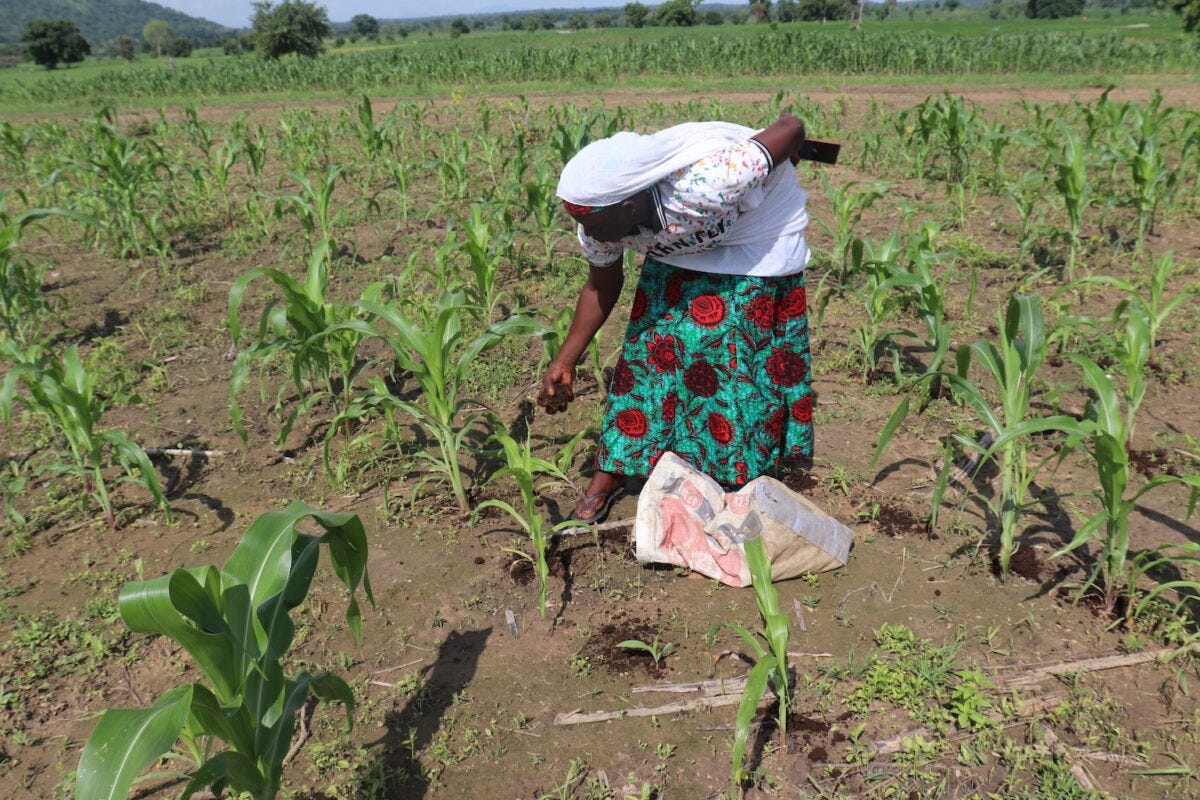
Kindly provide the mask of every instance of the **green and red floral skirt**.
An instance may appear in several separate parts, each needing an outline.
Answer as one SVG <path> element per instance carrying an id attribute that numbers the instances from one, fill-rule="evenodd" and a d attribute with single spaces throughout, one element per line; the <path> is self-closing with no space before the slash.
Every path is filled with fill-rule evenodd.
<path id="1" fill-rule="evenodd" d="M 804 272 L 776 279 L 703 273 L 678 268 L 647 258 L 636 290 L 622 353 L 615 367 L 597 453 L 597 468 L 611 473 L 646 476 L 664 451 L 674 452 L 722 484 L 738 485 L 766 473 L 781 457 L 811 458 L 813 450 L 813 410 Z"/>

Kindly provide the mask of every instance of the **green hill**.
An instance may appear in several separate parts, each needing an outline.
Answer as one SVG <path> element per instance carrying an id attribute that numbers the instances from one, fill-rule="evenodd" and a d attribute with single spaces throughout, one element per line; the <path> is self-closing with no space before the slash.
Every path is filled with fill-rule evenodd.
<path id="1" fill-rule="evenodd" d="M 75 22 L 94 49 L 119 35 L 130 35 L 140 40 L 142 30 L 146 22 L 155 18 L 167 21 L 177 36 L 204 42 L 213 42 L 230 30 L 216 23 L 190 16 L 154 3 L 137 0 L 0 0 L 0 43 L 18 42 L 26 22 L 37 19 L 67 19 Z"/>

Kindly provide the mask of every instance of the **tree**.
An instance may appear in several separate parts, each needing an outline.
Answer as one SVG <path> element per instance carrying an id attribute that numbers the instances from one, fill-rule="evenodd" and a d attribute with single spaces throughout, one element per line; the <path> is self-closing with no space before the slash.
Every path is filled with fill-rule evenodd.
<path id="1" fill-rule="evenodd" d="M 530 14 L 525 17 L 524 23 L 524 27 L 527 32 L 536 32 L 541 27 L 538 15 Z"/>
<path id="2" fill-rule="evenodd" d="M 946 10 L 950 11 L 954 11 L 961 5 L 960 0 L 944 0 L 943 6 Z"/>
<path id="3" fill-rule="evenodd" d="M 49 69 L 55 69 L 60 62 L 68 64 L 82 61 L 91 51 L 89 43 L 82 37 L 75 23 L 64 19 L 55 20 L 34 20 L 27 23 L 22 33 L 21 41 L 26 47 L 30 56 L 36 63 Z"/>
<path id="4" fill-rule="evenodd" d="M 800 19 L 799 7 L 796 0 L 778 0 L 776 7 L 776 19 L 780 22 L 792 22 Z"/>
<path id="5" fill-rule="evenodd" d="M 749 18 L 755 22 L 763 22 L 770 21 L 770 2 L 751 2 L 749 9 Z"/>
<path id="6" fill-rule="evenodd" d="M 599 13 L 592 18 L 592 23 L 595 28 L 602 29 L 612 27 L 613 19 L 610 13 Z"/>
<path id="7" fill-rule="evenodd" d="M 194 46 L 190 39 L 180 37 L 172 40 L 167 48 L 168 56 L 179 58 L 186 58 L 191 56 Z"/>
<path id="8" fill-rule="evenodd" d="M 629 27 L 640 28 L 644 26 L 649 12 L 649 8 L 640 2 L 631 2 L 624 6 L 623 13 L 626 23 Z"/>
<path id="9" fill-rule="evenodd" d="M 573 12 L 567 19 L 566 25 L 568 29 L 579 30 L 586 29 L 588 26 L 588 17 L 581 12 Z"/>
<path id="10" fill-rule="evenodd" d="M 333 33 L 326 9 L 306 0 L 286 0 L 274 6 L 269 0 L 261 0 L 254 3 L 255 11 L 251 20 L 255 39 L 255 46 L 262 57 L 273 60 L 292 52 L 305 57 L 314 57 L 322 51 L 322 40 Z"/>
<path id="11" fill-rule="evenodd" d="M 1031 18 L 1044 19 L 1056 19 L 1077 16 L 1083 12 L 1085 0 L 1028 0 L 1026 8 L 1026 15 Z"/>
<path id="12" fill-rule="evenodd" d="M 1173 0 L 1172 6 L 1177 13 L 1181 14 L 1183 18 L 1184 30 L 1190 32 L 1200 29 L 1200 0 Z"/>
<path id="13" fill-rule="evenodd" d="M 161 58 L 164 48 L 168 47 L 174 37 L 174 33 L 169 24 L 161 19 L 151 19 L 144 25 L 142 34 L 144 42 L 155 50 L 157 56 Z"/>
<path id="14" fill-rule="evenodd" d="M 724 14 L 716 10 L 708 10 L 703 16 L 703 23 L 706 25 L 722 25 L 725 20 Z"/>
<path id="15" fill-rule="evenodd" d="M 453 20 L 450 27 L 452 37 L 469 33 L 471 29 L 469 25 L 465 19 L 460 17 Z"/>
<path id="16" fill-rule="evenodd" d="M 799 0 L 798 7 L 799 19 L 809 21 L 846 19 L 849 15 L 849 3 L 845 0 Z"/>
<path id="17" fill-rule="evenodd" d="M 668 0 L 657 8 L 654 18 L 656 24 L 671 27 L 688 27 L 696 25 L 698 21 L 698 15 L 692 0 Z"/>
<path id="18" fill-rule="evenodd" d="M 113 56 L 128 61 L 133 61 L 136 56 L 136 44 L 132 37 L 125 35 L 114 38 L 111 49 Z"/>
<path id="19" fill-rule="evenodd" d="M 379 32 L 380 28 L 378 20 L 373 16 L 366 14 L 357 14 L 352 17 L 350 21 L 351 30 L 362 36 L 376 36 Z"/>

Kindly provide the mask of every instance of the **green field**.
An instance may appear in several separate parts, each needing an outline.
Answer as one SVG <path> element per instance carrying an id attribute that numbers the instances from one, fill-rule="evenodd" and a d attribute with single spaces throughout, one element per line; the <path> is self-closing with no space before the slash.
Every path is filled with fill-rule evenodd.
<path id="1" fill-rule="evenodd" d="M 829 75 L 938 82 L 943 76 L 986 81 L 993 76 L 1032 75 L 1194 75 L 1200 68 L 1200 41 L 1181 32 L 1174 16 L 1043 22 L 1023 19 L 997 22 L 977 17 L 926 22 L 867 22 L 859 34 L 840 24 L 792 23 L 772 28 L 748 25 L 674 29 L 660 28 L 522 32 L 477 32 L 461 37 L 411 35 L 396 45 L 335 49 L 312 61 L 289 59 L 264 64 L 250 56 L 230 57 L 200 50 L 188 60 L 142 60 L 135 64 L 95 61 L 70 69 L 49 71 L 26 67 L 0 74 L 0 97 L 12 111 L 60 105 L 81 106 L 95 101 L 124 102 L 136 98 L 170 100 L 262 93 L 394 90 L 414 96 L 505 85 L 611 87 L 675 79 L 728 86 L 755 76 L 806 78 Z"/>

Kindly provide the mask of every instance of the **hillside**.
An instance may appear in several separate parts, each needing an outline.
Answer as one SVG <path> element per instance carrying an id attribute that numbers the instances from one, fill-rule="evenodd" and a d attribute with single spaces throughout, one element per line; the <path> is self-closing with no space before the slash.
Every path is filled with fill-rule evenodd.
<path id="1" fill-rule="evenodd" d="M 177 35 L 203 42 L 216 40 L 229 29 L 216 23 L 190 16 L 154 3 L 137 0 L 0 0 L 0 43 L 17 42 L 26 23 L 35 19 L 66 19 L 76 22 L 84 36 L 95 48 L 120 35 L 126 34 L 139 38 L 146 22 L 154 18 L 162 19 L 170 25 Z"/>

